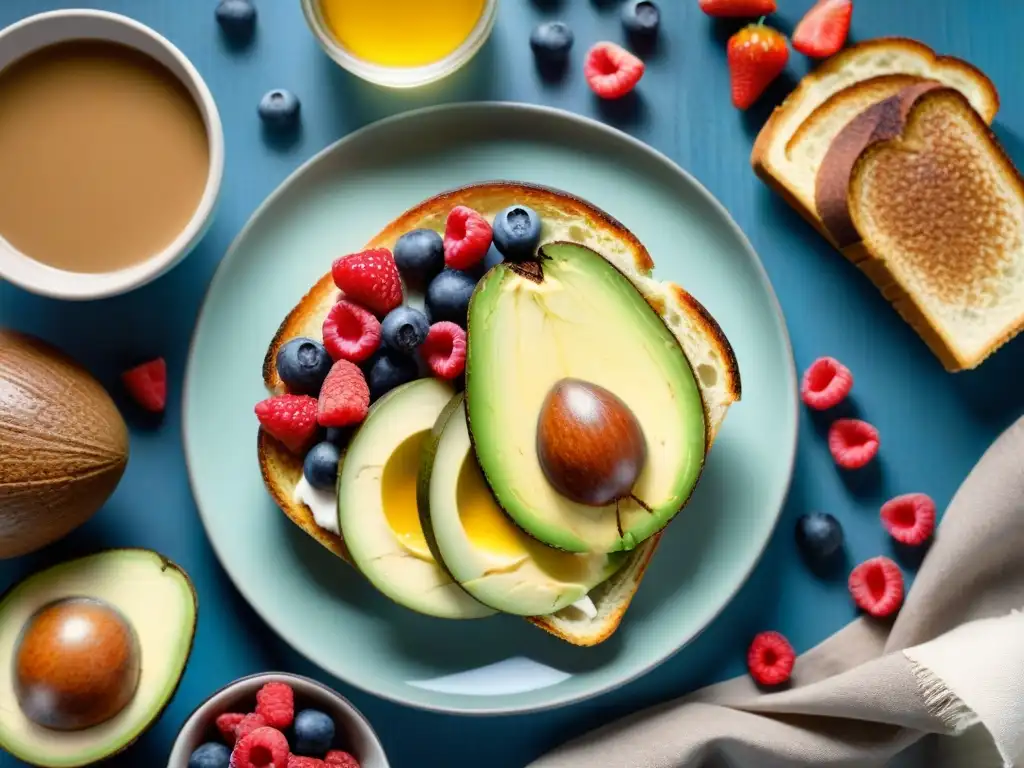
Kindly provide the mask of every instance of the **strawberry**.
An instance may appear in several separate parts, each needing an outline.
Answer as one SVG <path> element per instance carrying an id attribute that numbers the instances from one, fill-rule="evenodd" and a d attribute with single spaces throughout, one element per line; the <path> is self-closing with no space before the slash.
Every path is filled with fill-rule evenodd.
<path id="1" fill-rule="evenodd" d="M 756 18 L 776 12 L 776 0 L 700 0 L 699 4 L 702 11 L 706 14 L 713 17 L 747 17 Z"/>
<path id="2" fill-rule="evenodd" d="M 644 75 L 645 66 L 642 60 L 620 46 L 610 42 L 599 42 L 592 47 L 586 57 L 584 69 L 585 78 L 592 91 L 602 99 L 618 99 L 631 92 Z"/>
<path id="3" fill-rule="evenodd" d="M 841 50 L 847 41 L 853 10 L 853 0 L 821 0 L 813 6 L 799 23 L 794 31 L 792 39 L 794 49 L 807 56 L 815 58 L 827 58 Z"/>
<path id="4" fill-rule="evenodd" d="M 292 452 L 298 454 L 302 454 L 316 435 L 318 404 L 316 399 L 310 396 L 285 394 L 272 397 L 262 401 L 255 406 L 255 413 L 264 430 L 273 437 L 281 442 Z"/>
<path id="5" fill-rule="evenodd" d="M 122 382 L 129 394 L 141 407 L 150 412 L 159 413 L 165 409 L 167 389 L 167 377 L 166 364 L 164 358 L 158 358 L 124 372 L 121 376 Z"/>
<path id="6" fill-rule="evenodd" d="M 393 256 L 387 248 L 379 248 L 345 256 L 338 259 L 332 264 L 332 276 L 337 287 L 344 292 L 348 299 L 380 316 L 384 315 L 401 304 L 403 299 L 401 282 L 399 272 Z"/>
<path id="7" fill-rule="evenodd" d="M 789 52 L 785 37 L 778 31 L 759 23 L 746 26 L 729 39 L 727 55 L 732 84 L 732 99 L 734 106 L 742 110 L 748 109 L 783 71 L 788 61 Z"/>

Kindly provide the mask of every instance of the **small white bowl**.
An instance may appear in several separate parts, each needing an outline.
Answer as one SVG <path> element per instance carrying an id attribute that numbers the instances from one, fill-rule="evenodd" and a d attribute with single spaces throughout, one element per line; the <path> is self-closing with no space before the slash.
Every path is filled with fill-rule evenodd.
<path id="1" fill-rule="evenodd" d="M 216 717 L 225 712 L 249 712 L 254 708 L 257 691 L 268 682 L 285 682 L 295 691 L 296 709 L 313 708 L 324 712 L 334 719 L 336 730 L 336 741 L 359 761 L 361 768 L 390 768 L 385 752 L 369 722 L 348 700 L 329 688 L 311 679 L 286 673 L 264 673 L 238 679 L 216 692 L 195 710 L 182 727 L 171 751 L 167 768 L 187 768 L 190 755 L 201 744 L 214 739 Z"/>
<path id="2" fill-rule="evenodd" d="M 43 13 L 26 18 L 0 31 L 0 70 L 40 48 L 69 40 L 96 39 L 118 43 L 137 49 L 163 65 L 184 84 L 194 99 L 204 120 L 209 147 L 210 166 L 205 189 L 193 217 L 174 241 L 162 251 L 142 262 L 127 268 L 107 273 L 79 273 L 62 270 L 41 263 L 20 252 L 0 237 L 0 277 L 28 291 L 53 298 L 76 300 L 96 299 L 121 294 L 150 282 L 170 269 L 188 254 L 201 239 L 209 226 L 220 190 L 224 167 L 224 133 L 219 113 L 212 95 L 200 74 L 184 54 L 168 40 L 147 26 L 122 15 L 91 9 L 71 9 Z"/>
<path id="3" fill-rule="evenodd" d="M 471 60 L 488 39 L 494 27 L 497 16 L 498 0 L 487 0 L 479 20 L 466 39 L 455 51 L 439 61 L 426 65 L 410 67 L 391 67 L 372 64 L 357 57 L 340 44 L 328 28 L 323 18 L 319 0 L 301 0 L 303 10 L 308 25 L 324 51 L 340 66 L 360 78 L 376 85 L 397 89 L 417 87 L 437 81 L 456 71 Z"/>

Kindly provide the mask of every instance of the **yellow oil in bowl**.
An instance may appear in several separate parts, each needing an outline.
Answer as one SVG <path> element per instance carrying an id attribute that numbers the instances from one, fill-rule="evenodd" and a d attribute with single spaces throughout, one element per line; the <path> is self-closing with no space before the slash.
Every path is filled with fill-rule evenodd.
<path id="1" fill-rule="evenodd" d="M 406 87 L 424 84 L 445 76 L 469 60 L 486 40 L 494 24 L 497 0 L 308 0 L 302 0 L 308 21 L 327 53 L 345 68 L 365 79 L 385 86 Z"/>

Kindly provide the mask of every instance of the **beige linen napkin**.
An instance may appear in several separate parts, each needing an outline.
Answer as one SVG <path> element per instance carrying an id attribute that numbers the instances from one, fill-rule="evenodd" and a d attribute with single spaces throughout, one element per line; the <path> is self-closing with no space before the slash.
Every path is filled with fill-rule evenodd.
<path id="1" fill-rule="evenodd" d="M 1020 419 L 991 446 L 955 495 L 898 618 L 891 625 L 862 617 L 797 659 L 791 689 L 766 695 L 746 676 L 708 687 L 682 699 L 649 709 L 576 739 L 531 764 L 531 768 L 759 768 L 881 766 L 927 734 L 981 736 L 995 756 L 993 765 L 1024 766 L 1024 614 L 1017 613 L 1024 605 L 1024 421 Z M 983 768 L 982 758 L 932 756 L 927 763 Z"/>

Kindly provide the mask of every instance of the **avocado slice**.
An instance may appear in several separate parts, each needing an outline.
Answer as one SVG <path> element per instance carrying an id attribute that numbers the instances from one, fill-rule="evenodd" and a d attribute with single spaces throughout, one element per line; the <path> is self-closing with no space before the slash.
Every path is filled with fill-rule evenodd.
<path id="1" fill-rule="evenodd" d="M 477 459 L 500 507 L 527 533 L 551 546 L 578 553 L 630 550 L 663 528 L 687 502 L 701 474 L 706 450 L 706 421 L 702 397 L 691 366 L 675 336 L 630 280 L 599 254 L 579 244 L 559 242 L 543 246 L 536 262 L 496 265 L 479 282 L 469 307 L 466 388 L 468 421 Z M 595 384 L 619 397 L 639 423 L 646 445 L 647 459 L 633 487 L 633 496 L 602 507 L 580 504 L 560 494 L 545 475 L 538 458 L 537 437 L 538 420 L 547 395 L 559 381 L 570 378 Z"/>
<path id="2" fill-rule="evenodd" d="M 93 764 L 127 748 L 159 717 L 180 683 L 191 649 L 197 617 L 197 598 L 187 574 L 158 553 L 141 549 L 116 549 L 62 563 L 32 575 L 10 589 L 0 601 L 0 729 L 0 747 L 26 763 L 49 768 L 68 768 Z M 104 722 L 74 730 L 59 730 L 39 724 L 40 712 L 30 718 L 32 698 L 24 694 L 26 646 L 32 636 L 33 619 L 59 607 L 82 603 L 121 618 L 133 637 L 138 661 L 128 702 Z M 52 644 L 44 650 L 56 655 L 65 651 Z M 60 660 L 54 655 L 50 660 L 59 668 Z M 35 664 L 36 670 L 47 668 L 46 657 L 42 666 Z"/>
<path id="3" fill-rule="evenodd" d="M 428 516 L 436 552 L 454 579 L 477 600 L 502 612 L 525 616 L 549 615 L 585 597 L 592 588 L 610 577 L 625 561 L 627 554 L 574 554 L 548 547 L 519 530 L 497 506 L 481 472 L 471 446 L 463 397 L 458 396 L 440 418 L 425 452 L 420 484 L 420 510 Z"/>
<path id="4" fill-rule="evenodd" d="M 455 394 L 450 384 L 428 377 L 397 387 L 375 403 L 349 445 L 338 482 L 339 525 L 355 567 L 379 590 L 398 604 L 424 614 L 441 618 L 468 619 L 484 617 L 495 613 L 462 590 L 435 559 L 427 542 L 417 506 L 417 480 L 422 451 L 438 416 Z"/>

